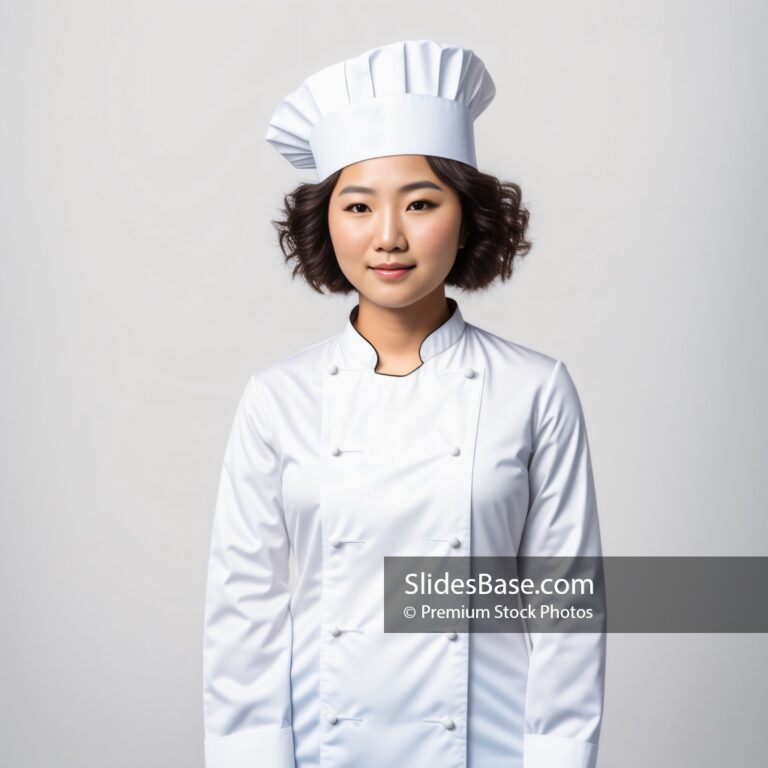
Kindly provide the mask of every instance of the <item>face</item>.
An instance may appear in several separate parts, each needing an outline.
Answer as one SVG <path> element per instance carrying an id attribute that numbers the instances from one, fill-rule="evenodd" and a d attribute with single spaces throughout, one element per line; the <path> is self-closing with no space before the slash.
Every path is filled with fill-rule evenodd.
<path id="1" fill-rule="evenodd" d="M 405 307 L 425 297 L 440 287 L 453 266 L 458 250 L 462 245 L 462 215 L 459 194 L 433 173 L 425 157 L 421 155 L 397 155 L 366 160 L 344 167 L 330 196 L 328 219 L 331 239 L 341 271 L 363 297 L 378 305 L 390 308 Z M 396 264 L 406 266 L 404 270 L 374 269 L 379 265 Z"/>

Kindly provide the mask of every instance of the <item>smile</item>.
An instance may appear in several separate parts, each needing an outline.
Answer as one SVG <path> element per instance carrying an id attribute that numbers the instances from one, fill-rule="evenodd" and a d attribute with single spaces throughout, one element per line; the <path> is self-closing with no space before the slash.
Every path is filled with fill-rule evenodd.
<path id="1" fill-rule="evenodd" d="M 391 280 L 399 278 L 405 275 L 411 270 L 415 268 L 415 265 L 407 267 L 396 267 L 392 268 L 390 267 L 370 267 L 374 272 L 383 278 Z"/>

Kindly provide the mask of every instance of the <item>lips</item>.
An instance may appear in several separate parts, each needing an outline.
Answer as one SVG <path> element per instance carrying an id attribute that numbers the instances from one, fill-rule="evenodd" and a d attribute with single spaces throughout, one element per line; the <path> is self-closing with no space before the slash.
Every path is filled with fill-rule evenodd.
<path id="1" fill-rule="evenodd" d="M 416 266 L 414 265 L 403 265 L 395 263 L 389 263 L 387 264 L 382 264 L 370 267 L 378 276 L 386 280 L 394 280 L 404 276 Z"/>

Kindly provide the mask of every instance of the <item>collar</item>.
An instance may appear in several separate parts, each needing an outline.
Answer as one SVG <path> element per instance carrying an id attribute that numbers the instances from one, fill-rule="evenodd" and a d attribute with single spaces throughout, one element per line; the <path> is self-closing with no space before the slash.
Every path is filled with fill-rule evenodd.
<path id="1" fill-rule="evenodd" d="M 464 332 L 466 324 L 461 313 L 457 302 L 452 298 L 446 296 L 451 314 L 449 319 L 427 335 L 420 345 L 419 353 L 422 363 L 439 354 L 455 344 L 460 339 Z M 340 340 L 344 351 L 356 360 L 371 369 L 375 369 L 378 362 L 378 354 L 374 346 L 354 327 L 353 322 L 357 317 L 359 309 L 359 303 L 350 312 Z"/>

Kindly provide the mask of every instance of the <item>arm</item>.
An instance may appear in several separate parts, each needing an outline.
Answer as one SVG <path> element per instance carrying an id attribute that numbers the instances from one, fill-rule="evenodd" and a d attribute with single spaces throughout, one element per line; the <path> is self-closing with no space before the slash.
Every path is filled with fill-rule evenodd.
<path id="1" fill-rule="evenodd" d="M 266 421 L 259 385 L 252 375 L 241 398 L 227 444 L 217 496 L 207 574 L 203 646 L 203 691 L 206 768 L 295 768 L 291 713 L 290 672 L 292 645 L 288 559 L 289 544 L 281 503 L 280 459 L 269 441 L 273 436 Z"/>
<path id="2" fill-rule="evenodd" d="M 519 554 L 527 556 L 602 556 L 594 481 L 585 423 L 578 394 L 565 365 L 558 360 L 544 389 L 537 413 L 533 452 L 529 467 L 530 503 Z M 603 706 L 606 648 L 605 633 L 531 632 L 532 643 L 526 699 L 524 768 L 595 768 Z"/>

